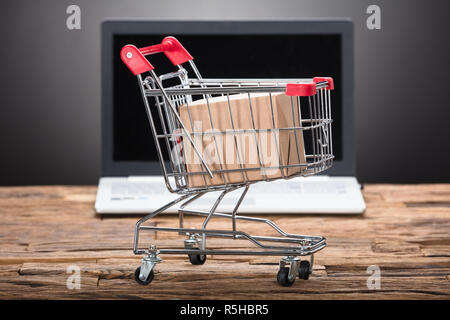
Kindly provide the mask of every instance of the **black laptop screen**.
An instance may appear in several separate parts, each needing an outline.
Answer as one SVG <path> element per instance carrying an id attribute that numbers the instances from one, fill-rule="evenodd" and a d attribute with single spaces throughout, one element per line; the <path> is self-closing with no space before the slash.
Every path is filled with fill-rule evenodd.
<path id="1" fill-rule="evenodd" d="M 197 35 L 174 35 L 192 55 L 199 70 L 204 78 L 310 78 L 316 76 L 332 76 L 335 80 L 335 89 L 332 95 L 333 139 L 333 148 L 337 160 L 342 160 L 342 65 L 341 34 L 293 35 Z M 139 47 L 160 43 L 165 35 L 114 35 L 113 42 L 113 161 L 157 161 L 158 157 L 140 92 L 135 78 L 120 59 L 120 49 L 127 44 L 133 44 Z M 162 53 L 148 57 L 158 75 L 174 71 L 174 67 Z"/>

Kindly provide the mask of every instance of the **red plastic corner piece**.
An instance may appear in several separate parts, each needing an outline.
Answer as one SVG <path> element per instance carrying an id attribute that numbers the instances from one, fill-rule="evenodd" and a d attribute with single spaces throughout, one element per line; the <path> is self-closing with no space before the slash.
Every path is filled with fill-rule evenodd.
<path id="1" fill-rule="evenodd" d="M 315 83 L 327 81 L 328 85 L 326 89 L 333 90 L 334 88 L 334 81 L 332 77 L 314 77 L 313 80 Z"/>
<path id="2" fill-rule="evenodd" d="M 154 69 L 150 62 L 144 57 L 138 48 L 133 45 L 125 45 L 121 51 L 121 59 L 134 75 L 138 75 L 143 73 Z"/>
<path id="3" fill-rule="evenodd" d="M 287 84 L 286 87 L 286 95 L 289 96 L 311 96 L 316 94 L 316 83 L 303 83 L 299 84 Z"/>
<path id="4" fill-rule="evenodd" d="M 175 65 L 180 65 L 190 60 L 193 60 L 193 58 L 189 53 L 175 37 L 169 36 L 164 38 L 161 44 L 162 44 L 164 52 L 168 59 Z"/>

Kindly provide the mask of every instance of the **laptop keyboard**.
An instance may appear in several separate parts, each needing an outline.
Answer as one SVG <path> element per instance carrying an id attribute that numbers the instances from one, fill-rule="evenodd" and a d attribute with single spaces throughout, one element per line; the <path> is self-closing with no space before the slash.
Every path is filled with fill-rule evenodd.
<path id="1" fill-rule="evenodd" d="M 111 186 L 111 200 L 118 200 L 147 199 L 153 195 L 159 195 L 167 193 L 167 189 L 165 184 L 156 183 L 152 182 L 113 182 Z"/>
<path id="2" fill-rule="evenodd" d="M 252 192 L 258 193 L 271 194 L 315 194 L 313 193 L 321 194 L 325 193 L 330 194 L 339 194 L 346 193 L 346 184 L 342 182 L 336 181 L 293 181 L 289 180 L 285 181 L 280 180 L 282 181 L 271 182 L 267 184 L 263 183 L 252 185 Z"/>
<path id="3" fill-rule="evenodd" d="M 347 192 L 345 183 L 339 182 L 329 181 L 325 183 L 324 182 L 314 181 L 305 181 L 300 184 L 301 188 L 301 192 L 307 194 L 317 193 L 338 194 L 343 194 Z"/>
<path id="4" fill-rule="evenodd" d="M 267 183 L 258 183 L 251 186 L 252 194 L 336 194 L 345 194 L 347 191 L 345 183 L 338 181 L 294 181 L 289 180 L 285 181 L 279 181 Z M 168 193 L 165 184 L 152 182 L 113 182 L 111 189 L 111 200 L 149 199 L 153 195 L 162 195 Z"/>

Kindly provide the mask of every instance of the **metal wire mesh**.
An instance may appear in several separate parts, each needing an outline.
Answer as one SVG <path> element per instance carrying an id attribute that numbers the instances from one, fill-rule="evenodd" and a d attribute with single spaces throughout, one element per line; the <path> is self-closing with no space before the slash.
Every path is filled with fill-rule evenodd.
<path id="1" fill-rule="evenodd" d="M 168 189 L 173 192 L 186 194 L 209 190 L 221 190 L 234 186 L 245 185 L 260 181 L 267 181 L 312 175 L 322 172 L 332 165 L 333 159 L 331 106 L 330 91 L 326 87 L 326 83 L 317 83 L 317 93 L 311 96 L 301 97 L 289 97 L 284 94 L 287 83 L 311 83 L 313 79 L 189 79 L 185 68 L 179 67 L 178 71 L 158 77 L 153 73 L 144 80 L 139 77 L 144 99 L 155 99 L 156 117 L 147 110 L 158 153 Z M 231 152 L 234 154 L 231 162 L 224 161 Z M 250 164 L 249 157 L 254 160 Z M 146 100 L 147 109 L 150 105 Z M 195 123 L 201 121 L 200 126 Z"/>

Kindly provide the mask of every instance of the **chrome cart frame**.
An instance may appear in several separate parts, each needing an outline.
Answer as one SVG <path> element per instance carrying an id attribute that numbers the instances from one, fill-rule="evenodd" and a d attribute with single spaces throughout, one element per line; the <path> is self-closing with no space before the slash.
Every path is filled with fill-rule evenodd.
<path id="1" fill-rule="evenodd" d="M 133 250 L 135 254 L 144 256 L 140 267 L 136 269 L 135 280 L 140 284 L 149 284 L 153 279 L 155 265 L 161 262 L 160 254 L 186 254 L 194 265 L 204 264 L 207 255 L 259 255 L 282 256 L 277 279 L 280 285 L 291 286 L 297 277 L 307 280 L 313 269 L 313 254 L 326 247 L 326 239 L 321 236 L 298 235 L 286 232 L 270 220 L 258 217 L 240 216 L 237 212 L 251 184 L 261 181 L 269 181 L 316 174 L 329 168 L 333 163 L 331 104 L 330 93 L 334 86 L 332 78 L 294 79 L 203 79 L 186 49 L 174 37 L 166 37 L 161 44 L 138 49 L 131 45 L 124 46 L 121 53 L 122 60 L 137 77 L 167 188 L 171 192 L 180 194 L 179 198 L 140 219 L 136 224 Z M 190 104 L 202 97 L 207 103 L 210 127 L 214 129 L 210 104 L 218 96 L 227 100 L 232 127 L 226 129 L 235 138 L 244 131 L 236 126 L 229 97 L 236 94 L 247 94 L 252 126 L 249 131 L 255 138 L 256 151 L 259 164 L 250 168 L 239 162 L 240 167 L 231 169 L 221 165 L 213 167 L 207 160 L 195 140 L 197 135 L 212 135 L 217 156 L 222 151 L 217 142 L 218 135 L 225 133 L 221 130 L 196 132 L 192 122 Z M 298 156 L 296 163 L 283 163 L 279 150 L 277 166 L 265 164 L 258 135 L 269 132 L 278 135 L 284 130 L 294 137 L 293 157 Z M 158 249 L 155 244 L 143 249 L 139 245 L 139 236 L 141 231 L 175 232 L 186 236 L 183 249 Z M 252 95 L 263 93 L 269 100 L 273 127 L 262 129 L 255 125 L 254 110 Z M 293 122 L 286 127 L 278 128 L 274 116 L 274 96 L 283 93 L 289 96 Z M 228 238 L 248 241 L 259 249 L 236 250 L 207 248 L 207 238 L 214 237 Z M 179 205 L 179 227 L 145 226 L 145 222 L 175 205 Z M 158 76 L 145 56 L 163 51 L 177 68 L 174 72 Z M 277 232 L 279 236 L 258 236 L 239 231 L 237 227 L 237 220 L 256 222 L 267 224 Z M 221 213 L 216 211 L 223 198 L 229 193 L 239 189 L 243 190 L 231 213 Z M 207 193 L 220 190 L 220 195 L 208 211 L 191 208 L 195 201 Z M 208 224 L 213 217 L 232 219 L 232 230 L 207 229 Z M 185 154 L 187 143 L 201 162 L 197 165 L 202 169 L 195 171 L 189 170 Z M 195 215 L 205 217 L 200 228 L 184 228 L 184 215 Z M 268 169 L 279 170 L 274 178 L 261 173 L 261 179 L 249 179 L 249 173 Z M 190 123 L 182 120 L 180 113 L 182 107 L 187 108 Z M 243 178 L 235 182 L 228 179 L 230 173 L 241 173 Z M 181 65 L 185 62 L 189 64 L 196 78 L 189 78 L 187 70 Z M 204 184 L 192 185 L 192 177 L 202 177 Z M 220 183 L 213 183 L 213 177 L 220 177 Z M 154 105 L 150 104 L 149 99 L 154 99 Z M 236 142 L 237 157 L 240 153 Z M 310 256 L 310 259 L 300 259 L 304 256 Z M 149 72 L 145 79 L 142 74 Z M 171 84 L 163 86 L 166 81 Z"/>

